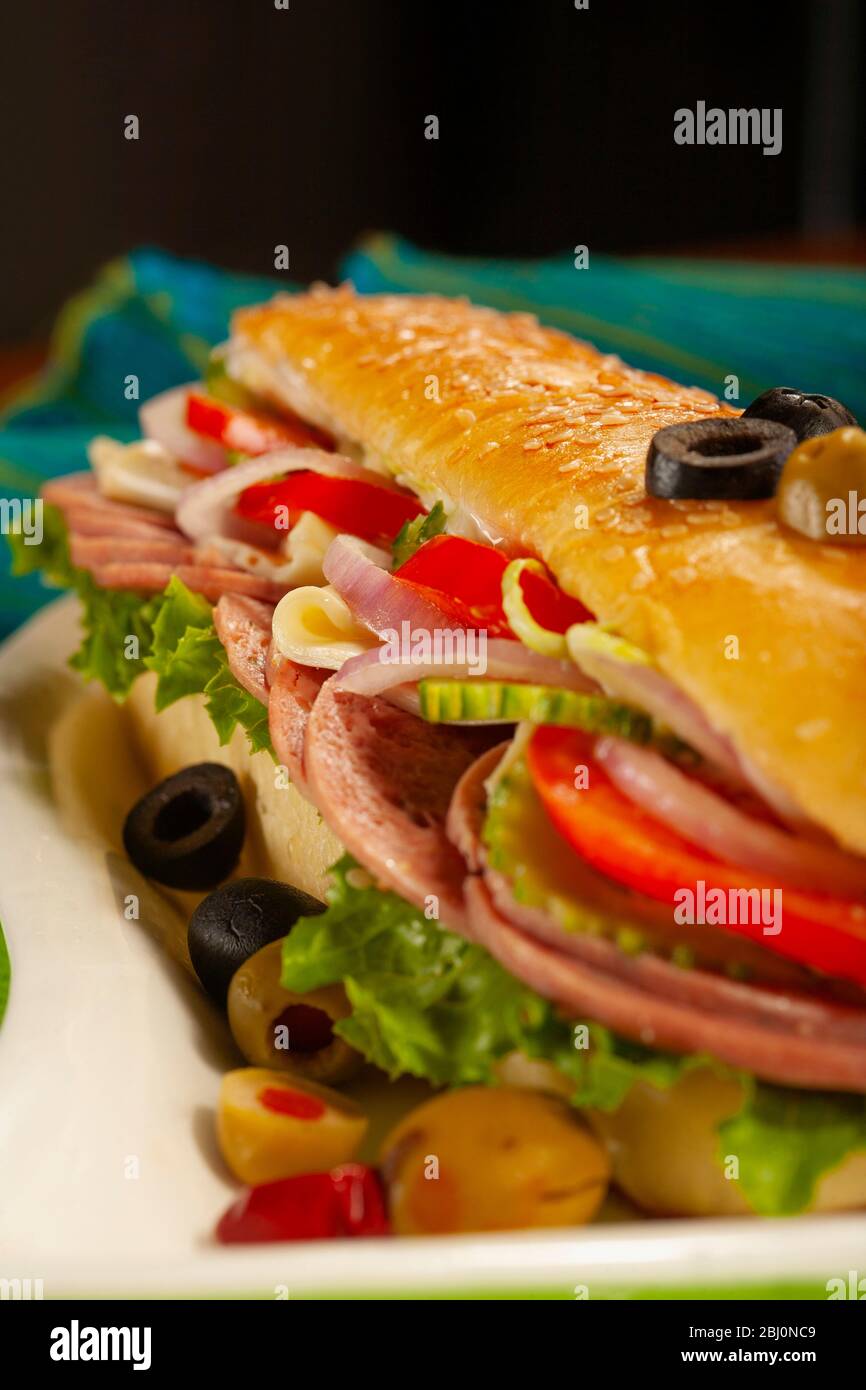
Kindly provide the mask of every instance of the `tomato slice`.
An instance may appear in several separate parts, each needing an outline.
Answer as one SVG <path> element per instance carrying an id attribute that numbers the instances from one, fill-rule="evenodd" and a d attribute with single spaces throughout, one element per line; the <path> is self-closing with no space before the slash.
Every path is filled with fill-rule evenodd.
<path id="1" fill-rule="evenodd" d="M 359 479 L 344 478 L 303 470 L 291 474 L 282 480 L 252 485 L 241 493 L 234 509 L 244 518 L 275 527 L 284 531 L 288 529 L 284 522 L 288 512 L 288 526 L 293 525 L 303 511 L 311 511 L 339 530 L 369 541 L 392 541 L 406 521 L 414 519 L 425 510 L 415 498 Z"/>
<path id="2" fill-rule="evenodd" d="M 414 584 L 464 626 L 486 628 L 490 637 L 514 637 L 502 606 L 502 578 L 509 559 L 492 546 L 457 536 L 441 535 L 430 539 L 396 571 L 396 578 Z M 548 576 L 529 572 L 524 573 L 521 580 L 525 601 L 534 619 L 543 627 L 562 634 L 574 623 L 585 621 L 592 616 L 584 606 L 564 593 Z"/>
<path id="3" fill-rule="evenodd" d="M 239 409 L 212 397 L 190 391 L 187 398 L 186 422 L 189 428 L 198 433 L 217 440 L 230 450 L 255 456 L 290 445 L 333 449 L 333 444 L 327 435 L 296 417 L 261 414 Z"/>
<path id="4" fill-rule="evenodd" d="M 513 637 L 502 607 L 501 585 L 507 559 L 493 547 L 457 536 L 439 535 L 425 542 L 395 573 L 395 578 L 411 584 L 463 627 L 486 629 L 491 637 Z"/>
<path id="5" fill-rule="evenodd" d="M 646 896 L 670 904 L 672 914 L 679 901 L 675 895 L 687 888 L 698 898 L 720 888 L 727 898 L 731 889 L 781 888 L 781 930 L 767 935 L 761 920 L 711 923 L 755 941 L 777 953 L 828 974 L 866 985 L 866 905 L 791 888 L 779 882 L 756 883 L 756 871 L 720 862 L 635 806 L 615 787 L 592 756 L 593 740 L 588 734 L 545 727 L 535 731 L 526 753 L 532 780 L 554 826 L 573 849 L 602 874 Z M 574 785 L 578 769 L 587 769 L 579 788 Z M 738 914 L 752 918 L 752 910 Z"/>

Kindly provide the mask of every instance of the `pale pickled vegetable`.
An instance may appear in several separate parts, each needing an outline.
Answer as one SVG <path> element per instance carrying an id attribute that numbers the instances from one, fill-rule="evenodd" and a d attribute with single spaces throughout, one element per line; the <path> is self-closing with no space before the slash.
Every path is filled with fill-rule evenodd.
<path id="1" fill-rule="evenodd" d="M 607 1145 L 613 1165 L 613 1182 L 645 1212 L 658 1215 L 698 1217 L 752 1213 L 752 1209 L 736 1180 L 736 1154 L 726 1155 L 717 1128 L 741 1109 L 743 1089 L 735 1079 L 722 1078 L 709 1069 L 690 1070 L 670 1088 L 658 1088 L 646 1083 L 636 1083 L 614 1113 L 593 1112 L 590 1118 L 594 1129 Z M 856 1210 L 866 1206 L 866 1152 L 850 1153 L 840 1165 L 820 1178 L 809 1211 Z"/>
<path id="2" fill-rule="evenodd" d="M 359 1106 L 338 1093 L 310 1082 L 287 1077 L 285 1073 L 256 1067 L 235 1070 L 223 1077 L 219 1102 L 217 1130 L 220 1148 L 227 1166 L 241 1182 L 254 1186 L 346 1164 L 354 1157 L 366 1133 L 367 1119 Z"/>
<path id="3" fill-rule="evenodd" d="M 190 482 L 190 476 L 184 473 L 176 459 L 154 440 L 145 439 L 127 445 L 106 436 L 96 436 L 88 447 L 88 459 L 97 478 L 100 494 L 113 500 L 140 505 L 172 514 L 181 495 Z"/>
<path id="4" fill-rule="evenodd" d="M 439 1095 L 405 1116 L 386 1138 L 380 1159 L 389 1191 L 389 1211 L 396 1234 L 424 1234 L 582 1225 L 592 1219 L 606 1193 L 610 1166 L 604 1148 L 582 1123 L 576 1111 L 553 1096 L 530 1090 L 506 1087 L 471 1087 Z"/>
<path id="5" fill-rule="evenodd" d="M 232 978 L 227 997 L 228 1021 L 236 1043 L 247 1061 L 256 1066 L 274 1068 L 319 1082 L 342 1081 L 355 1074 L 363 1063 L 361 1056 L 333 1032 L 333 1023 L 349 1015 L 350 1009 L 343 986 L 333 985 L 301 995 L 285 990 L 280 983 L 282 942 L 277 940 L 264 947 L 248 958 Z"/>

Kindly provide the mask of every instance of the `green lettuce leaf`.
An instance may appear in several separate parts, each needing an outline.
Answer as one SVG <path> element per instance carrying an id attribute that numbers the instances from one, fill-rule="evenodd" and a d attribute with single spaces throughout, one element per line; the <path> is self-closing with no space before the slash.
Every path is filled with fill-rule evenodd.
<path id="1" fill-rule="evenodd" d="M 18 577 L 40 572 L 47 583 L 59 587 L 71 587 L 74 583 L 76 572 L 71 565 L 66 527 L 62 515 L 58 509 L 48 504 L 43 504 L 43 536 L 39 545 L 26 544 L 24 534 L 10 531 L 6 537 L 11 554 L 11 574 Z"/>
<path id="2" fill-rule="evenodd" d="M 238 724 L 244 729 L 253 752 L 266 749 L 273 755 L 265 706 L 236 682 L 213 624 L 211 604 L 173 577 L 162 594 L 150 595 L 98 588 L 88 573 L 71 566 L 65 522 L 57 509 L 46 505 L 43 512 L 43 540 L 39 546 L 25 546 L 22 536 L 9 535 L 13 575 L 41 572 L 46 582 L 75 590 L 81 602 L 82 642 L 69 664 L 86 680 L 98 680 L 118 703 L 126 698 L 135 679 L 147 669 L 158 673 L 156 705 L 159 711 L 188 694 L 205 693 L 207 711 L 223 744 L 228 742 Z"/>
<path id="3" fill-rule="evenodd" d="M 268 726 L 267 710 L 261 702 L 241 687 L 230 671 L 226 654 L 213 626 L 211 605 L 203 597 L 192 592 L 174 575 L 161 597 L 161 607 L 154 623 L 151 651 L 145 660 L 146 667 L 157 673 L 156 707 L 159 712 L 188 694 L 205 693 L 207 711 L 217 731 L 221 745 L 227 743 L 238 724 L 246 733 L 253 752 L 266 749 L 273 753 Z"/>
<path id="4" fill-rule="evenodd" d="M 392 1077 L 405 1071 L 443 1086 L 496 1081 L 496 1063 L 515 1048 L 555 1063 L 573 1082 L 576 1102 L 609 1110 L 619 1104 L 635 1079 L 652 1077 L 658 1084 L 671 1084 L 693 1060 L 667 1057 L 619 1040 L 603 1029 L 566 1023 L 546 1001 L 512 977 L 486 951 L 441 927 L 395 894 L 380 892 L 349 855 L 332 868 L 327 913 L 298 922 L 284 942 L 282 984 L 301 993 L 332 983 L 343 982 L 354 1012 L 336 1025 L 337 1031 Z"/>
<path id="5" fill-rule="evenodd" d="M 807 1207 L 820 1177 L 838 1166 L 849 1155 L 866 1149 L 866 1098 L 859 1095 L 802 1091 L 769 1085 L 743 1077 L 748 1095 L 740 1112 L 720 1124 L 720 1162 L 733 1155 L 739 1163 L 740 1184 L 755 1210 L 765 1215 L 792 1215 Z"/>
<path id="6" fill-rule="evenodd" d="M 444 505 L 438 501 L 428 514 L 420 516 L 414 520 L 405 522 L 392 543 L 393 569 L 397 569 L 403 564 L 429 539 L 444 532 L 447 520 Z"/>
<path id="7" fill-rule="evenodd" d="M 738 1157 L 740 1188 L 756 1212 L 767 1216 L 793 1213 L 807 1207 L 818 1179 L 851 1153 L 866 1147 L 866 1100 L 862 1097 L 789 1091 L 761 1083 L 701 1056 L 677 1057 L 630 1043 L 598 1025 L 567 1024 L 549 1003 L 511 977 L 483 949 L 451 933 L 394 894 L 379 891 L 349 855 L 334 865 L 326 913 L 297 922 L 283 944 L 283 986 L 299 993 L 342 981 L 352 1008 L 351 1015 L 334 1026 L 337 1032 L 391 1077 L 406 1072 L 439 1085 L 496 1084 L 496 1062 L 513 1049 L 552 1063 L 573 1083 L 572 1103 L 583 1107 L 615 1111 L 637 1082 L 667 1089 L 690 1069 L 709 1066 L 742 1082 L 743 1102 L 740 1111 L 719 1126 L 719 1161 L 723 1166 L 730 1155 Z"/>
<path id="8" fill-rule="evenodd" d="M 161 606 L 161 596 L 145 596 L 132 592 L 106 590 L 98 588 L 87 573 L 78 571 L 73 585 L 82 603 L 82 643 L 70 660 L 70 665 L 80 673 L 85 680 L 98 680 L 118 703 L 125 699 L 134 681 L 145 670 L 145 658 L 151 647 L 154 623 Z"/>

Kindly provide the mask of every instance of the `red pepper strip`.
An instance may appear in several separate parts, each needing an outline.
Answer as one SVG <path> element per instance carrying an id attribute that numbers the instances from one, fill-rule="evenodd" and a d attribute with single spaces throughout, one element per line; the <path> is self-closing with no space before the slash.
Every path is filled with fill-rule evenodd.
<path id="1" fill-rule="evenodd" d="M 186 422 L 189 428 L 200 434 L 219 441 L 228 449 L 253 456 L 269 452 L 289 445 L 317 447 L 332 450 L 333 443 L 327 435 L 296 417 L 288 416 L 271 416 L 241 410 L 219 400 L 191 391 L 187 398 Z"/>
<path id="2" fill-rule="evenodd" d="M 441 535 L 429 540 L 395 572 L 395 577 L 411 583 L 431 597 L 453 617 L 468 627 L 485 627 L 490 636 L 514 637 L 502 607 L 502 578 L 508 563 L 507 557 L 493 547 L 457 536 Z M 548 576 L 529 572 L 523 574 L 521 582 L 527 606 L 535 621 L 549 630 L 562 633 L 572 624 L 585 621 L 592 616 L 584 606 L 564 593 Z"/>
<path id="3" fill-rule="evenodd" d="M 715 888 L 723 891 L 727 905 L 731 889 L 781 888 L 781 932 L 766 935 L 762 921 L 719 922 L 719 927 L 752 939 L 770 950 L 828 974 L 866 985 L 866 905 L 761 881 L 755 871 L 720 862 L 635 806 L 615 787 L 592 756 L 593 742 L 589 735 L 544 726 L 535 732 L 526 753 L 532 780 L 550 818 L 561 835 L 583 859 L 606 876 L 646 896 L 670 904 L 672 911 L 684 901 L 674 896 L 688 889 L 698 897 L 702 881 L 706 900 Z M 757 914 L 745 905 L 736 915 L 749 918 Z M 578 787 L 574 786 L 578 768 L 586 768 Z"/>
<path id="4" fill-rule="evenodd" d="M 346 1164 L 327 1173 L 307 1174 L 273 1182 L 249 1189 L 224 1213 L 216 1228 L 217 1239 L 222 1243 L 251 1243 L 387 1235 L 389 1228 L 381 1184 L 375 1171 L 361 1164 Z"/>
<path id="5" fill-rule="evenodd" d="M 258 1095 L 258 1101 L 264 1108 L 276 1113 L 303 1120 L 319 1120 L 326 1112 L 326 1107 L 317 1097 L 284 1087 L 270 1086 L 262 1089 Z"/>
<path id="6" fill-rule="evenodd" d="M 370 541 L 392 541 L 406 521 L 415 518 L 425 510 L 415 498 L 362 480 L 336 477 L 307 470 L 294 473 L 280 481 L 255 484 L 243 491 L 236 504 L 236 512 L 244 518 L 280 528 L 283 532 L 297 521 L 302 512 L 311 511 L 339 530 Z"/>

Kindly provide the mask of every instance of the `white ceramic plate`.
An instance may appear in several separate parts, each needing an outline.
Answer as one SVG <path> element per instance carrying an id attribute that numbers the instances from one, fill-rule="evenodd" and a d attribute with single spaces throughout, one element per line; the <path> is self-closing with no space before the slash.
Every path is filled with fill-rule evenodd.
<path id="1" fill-rule="evenodd" d="M 219 1248 L 210 1238 L 215 1222 L 236 1191 L 221 1165 L 213 1140 L 213 1114 L 220 1074 L 239 1062 L 223 1025 L 188 977 L 153 938 L 171 927 L 172 908 L 140 881 L 142 920 L 125 920 L 122 900 L 132 871 L 108 847 L 132 798 L 117 783 L 116 771 L 128 755 L 114 707 L 94 693 L 70 715 L 82 692 L 64 662 L 76 643 L 75 603 L 66 599 L 45 610 L 0 650 L 0 911 L 13 967 L 10 997 L 0 1036 L 0 1279 L 42 1279 L 45 1297 L 92 1295 L 289 1297 L 470 1294 L 602 1296 L 607 1292 L 812 1283 L 819 1292 L 826 1281 L 863 1267 L 866 1215 L 776 1221 L 621 1221 L 571 1232 L 497 1236 Z M 416 1083 L 388 1089 L 377 1083 L 378 1128 L 418 1096 Z M 48 739 L 59 723 L 66 727 L 66 746 L 54 787 L 49 774 Z"/>

